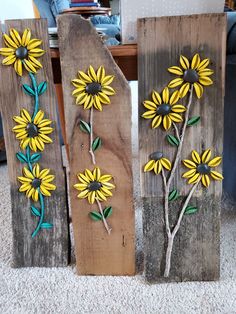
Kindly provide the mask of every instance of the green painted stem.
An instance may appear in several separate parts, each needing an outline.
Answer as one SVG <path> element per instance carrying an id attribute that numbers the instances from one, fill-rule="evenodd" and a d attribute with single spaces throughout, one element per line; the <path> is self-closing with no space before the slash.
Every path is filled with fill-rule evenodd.
<path id="1" fill-rule="evenodd" d="M 32 119 L 33 121 L 39 109 L 39 97 L 38 93 L 37 84 L 35 77 L 33 73 L 29 72 L 29 75 L 31 79 L 33 88 L 35 93 L 34 99 L 35 99 L 34 109 L 34 113 L 32 117 Z"/>
<path id="2" fill-rule="evenodd" d="M 33 238 L 36 236 L 40 229 L 43 222 L 44 216 L 44 210 L 45 212 L 44 203 L 44 198 L 40 191 L 40 189 L 38 189 L 39 195 L 40 204 L 41 208 L 40 219 L 36 228 L 32 235 L 32 239 Z"/>

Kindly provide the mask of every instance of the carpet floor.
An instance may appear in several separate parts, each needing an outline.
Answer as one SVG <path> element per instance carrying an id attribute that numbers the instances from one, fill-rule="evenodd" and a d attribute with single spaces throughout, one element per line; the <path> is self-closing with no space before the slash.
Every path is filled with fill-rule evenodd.
<path id="1" fill-rule="evenodd" d="M 222 217 L 221 254 L 221 278 L 220 282 L 192 283 L 177 283 L 154 285 L 147 285 L 142 275 L 131 277 L 80 277 L 75 274 L 75 264 L 64 268 L 35 268 L 15 269 L 11 268 L 11 210 L 9 185 L 6 165 L 0 165 L 0 314 L 27 314 L 38 313 L 43 314 L 54 313 L 58 314 L 65 313 L 78 313 L 82 314 L 87 313 L 106 314 L 130 313 L 141 314 L 145 313 L 168 314 L 198 314 L 218 313 L 231 314 L 236 313 L 236 211 L 231 208 L 223 210 Z M 138 230 L 142 230 L 137 219 Z"/>

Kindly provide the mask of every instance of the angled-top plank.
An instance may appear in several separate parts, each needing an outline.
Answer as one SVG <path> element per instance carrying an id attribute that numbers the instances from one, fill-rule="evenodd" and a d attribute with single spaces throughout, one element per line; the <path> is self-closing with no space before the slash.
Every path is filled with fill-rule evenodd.
<path id="1" fill-rule="evenodd" d="M 58 18 L 58 26 L 59 44 L 62 73 L 63 90 L 65 110 L 67 141 L 69 145 L 70 163 L 70 194 L 77 263 L 79 274 L 112 275 L 133 275 L 135 267 L 134 257 L 134 217 L 132 193 L 131 140 L 131 103 L 130 90 L 127 82 L 106 48 L 102 43 L 96 32 L 89 22 L 76 15 L 65 15 Z M 94 137 L 99 136 L 103 143 L 101 148 L 96 153 L 96 166 L 101 168 L 102 173 L 109 173 L 113 175 L 116 187 L 112 197 L 104 203 L 113 207 L 113 215 L 107 219 L 113 231 L 108 235 L 102 223 L 93 221 L 89 216 L 89 212 L 96 209 L 96 204 L 90 206 L 87 200 L 79 200 L 77 196 L 78 192 L 72 187 L 77 181 L 76 173 L 83 172 L 87 168 L 91 170 L 94 168 L 89 153 L 89 136 L 81 131 L 79 127 L 80 120 L 89 121 L 89 110 L 84 110 L 82 106 L 75 106 L 75 98 L 71 95 L 74 88 L 70 81 L 77 76 L 78 70 L 86 72 L 91 64 L 96 71 L 100 66 L 105 66 L 106 74 L 115 76 L 112 86 L 117 94 L 111 97 L 111 104 L 104 106 L 102 112 L 94 110 Z"/>
<path id="2" fill-rule="evenodd" d="M 14 70 L 13 66 L 0 66 L 0 74 L 1 78 L 0 87 L 1 91 L 0 96 L 0 104 L 4 127 L 4 136 L 6 144 L 8 167 L 11 190 L 12 212 L 13 244 L 13 267 L 41 266 L 46 267 L 66 266 L 68 263 L 68 234 L 67 211 L 64 171 L 62 166 L 61 151 L 59 140 L 56 107 L 57 106 L 55 97 L 48 40 L 47 20 L 35 19 L 31 20 L 16 20 L 6 21 L 5 27 L 5 31 L 8 35 L 10 28 L 15 28 L 22 35 L 24 29 L 29 28 L 32 34 L 32 38 L 38 38 L 42 40 L 42 47 L 46 52 L 44 56 L 39 59 L 43 65 L 43 69 L 39 70 L 35 76 L 38 84 L 43 81 L 48 81 L 48 88 L 46 92 L 39 97 L 40 108 L 46 113 L 45 118 L 50 118 L 53 122 L 54 132 L 50 135 L 54 142 L 50 145 L 46 144 L 39 163 L 41 168 L 50 168 L 52 172 L 56 177 L 53 183 L 57 186 L 56 191 L 52 191 L 52 197 L 45 197 L 45 220 L 53 225 L 53 229 L 41 229 L 37 235 L 33 238 L 30 236 L 37 226 L 38 218 L 33 216 L 30 210 L 30 203 L 24 193 L 19 193 L 18 189 L 20 185 L 17 179 L 18 176 L 22 176 L 22 168 L 27 164 L 21 164 L 16 158 L 16 153 L 20 150 L 19 143 L 11 129 L 17 124 L 12 119 L 13 116 L 19 115 L 22 108 L 27 109 L 32 115 L 33 109 L 33 98 L 22 92 L 22 84 L 32 85 L 26 70 L 21 79 Z M 0 37 L 1 47 L 4 47 L 2 32 Z"/>
<path id="3" fill-rule="evenodd" d="M 166 243 L 163 220 L 163 188 L 161 176 L 143 172 L 143 167 L 147 163 L 150 154 L 156 151 L 162 151 L 172 162 L 176 153 L 176 148 L 168 144 L 166 140 L 166 134 L 174 134 L 173 126 L 167 133 L 160 127 L 151 130 L 150 121 L 140 117 L 144 111 L 143 101 L 151 98 L 152 89 L 161 92 L 175 76 L 166 70 L 170 67 L 179 64 L 179 56 L 183 55 L 191 59 L 195 53 L 199 53 L 201 59 L 207 58 L 211 60 L 209 67 L 214 71 L 212 78 L 215 85 L 208 87 L 204 87 L 204 93 L 200 101 L 194 95 L 189 117 L 200 116 L 201 120 L 198 125 L 187 129 L 182 151 L 181 159 L 189 159 L 191 151 L 195 149 L 200 153 L 210 147 L 215 155 L 222 155 L 223 128 L 224 65 L 225 61 L 226 18 L 224 14 L 208 14 L 203 15 L 181 16 L 140 19 L 138 23 L 139 109 L 141 189 L 141 193 L 144 200 L 145 265 L 147 279 L 151 282 L 162 280 L 164 270 Z M 169 280 L 213 280 L 219 278 L 220 266 L 219 262 L 220 258 L 219 252 L 220 238 L 220 202 L 222 187 L 222 183 L 214 181 L 207 190 L 199 186 L 191 203 L 198 205 L 199 211 L 194 215 L 185 215 L 174 241 L 174 249 Z M 187 170 L 179 163 L 171 188 L 177 188 L 182 196 L 187 194 L 191 186 L 180 176 Z M 180 209 L 181 201 L 171 204 L 170 217 L 171 229 L 177 221 L 176 217 Z M 187 105 L 188 96 L 177 103 Z"/>

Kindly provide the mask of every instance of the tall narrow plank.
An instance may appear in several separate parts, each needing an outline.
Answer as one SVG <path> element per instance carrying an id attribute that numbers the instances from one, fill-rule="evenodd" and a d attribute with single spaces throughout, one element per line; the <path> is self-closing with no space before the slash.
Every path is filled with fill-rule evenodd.
<path id="1" fill-rule="evenodd" d="M 0 87 L 1 91 L 0 96 L 0 105 L 3 119 L 4 129 L 4 135 L 6 144 L 8 168 L 11 190 L 12 216 L 13 240 L 13 267 L 27 267 L 34 266 L 49 267 L 66 266 L 68 263 L 68 229 L 67 208 L 64 170 L 62 165 L 61 150 L 58 133 L 57 114 L 57 105 L 54 88 L 51 64 L 48 38 L 47 21 L 43 19 L 33 19 L 31 20 L 11 20 L 6 22 L 4 31 L 8 34 L 10 28 L 16 28 L 21 35 L 26 27 L 31 29 L 32 37 L 42 39 L 42 47 L 46 52 L 44 56 L 40 58 L 43 65 L 43 69 L 39 70 L 36 76 L 37 83 L 44 81 L 48 81 L 48 88 L 46 92 L 39 97 L 40 107 L 46 114 L 46 117 L 52 120 L 55 129 L 51 136 L 53 140 L 52 144 L 46 144 L 39 163 L 42 168 L 50 168 L 52 173 L 56 176 L 54 182 L 57 187 L 56 191 L 52 191 L 52 197 L 45 197 L 45 220 L 53 225 L 53 229 L 44 229 L 40 230 L 36 237 L 32 238 L 31 234 L 37 226 L 38 219 L 31 214 L 30 209 L 30 203 L 24 193 L 19 193 L 19 184 L 17 177 L 22 175 L 22 169 L 24 165 L 19 162 L 16 158 L 16 152 L 20 151 L 19 143 L 11 129 L 16 125 L 12 117 L 20 114 L 20 110 L 25 107 L 31 114 L 33 110 L 33 98 L 23 93 L 22 88 L 22 84 L 31 84 L 29 77 L 25 71 L 22 78 L 17 75 L 12 66 L 0 66 L 0 74 L 1 78 Z M 4 47 L 1 32 L 1 47 Z"/>
<path id="2" fill-rule="evenodd" d="M 140 160 L 141 182 L 141 193 L 144 200 L 143 216 L 144 220 L 145 256 L 145 270 L 147 280 L 151 282 L 162 281 L 164 269 L 166 243 L 163 208 L 163 189 L 161 176 L 152 175 L 143 172 L 143 166 L 147 163 L 149 155 L 155 151 L 163 151 L 170 160 L 174 158 L 176 149 L 169 145 L 165 138 L 166 134 L 173 134 L 173 129 L 166 133 L 162 128 L 151 129 L 149 121 L 140 117 L 145 110 L 142 102 L 150 97 L 152 90 L 162 91 L 174 77 L 166 70 L 171 66 L 179 64 L 179 58 L 181 54 L 189 58 L 198 52 L 202 58 L 210 58 L 211 62 L 209 66 L 214 70 L 213 80 L 215 85 L 204 89 L 203 97 L 199 100 L 195 97 L 191 109 L 190 116 L 201 116 L 200 125 L 187 129 L 181 160 L 189 157 L 193 148 L 201 153 L 204 149 L 211 148 L 215 155 L 222 155 L 223 131 L 223 110 L 226 20 L 224 14 L 199 15 L 140 19 L 138 23 L 138 54 L 139 102 Z M 208 190 L 198 187 L 191 202 L 199 204 L 199 211 L 194 215 L 185 216 L 174 241 L 174 248 L 170 276 L 168 280 L 184 281 L 189 280 L 215 280 L 219 278 L 220 272 L 220 256 L 219 252 L 220 240 L 220 215 L 221 183 L 214 181 Z M 190 188 L 181 176 L 187 169 L 180 164 L 171 188 L 178 187 L 181 195 L 186 195 Z M 172 205 L 170 215 L 171 226 L 175 224 L 182 200 Z M 188 96 L 184 104 L 187 104 Z"/>
<path id="3" fill-rule="evenodd" d="M 70 194 L 78 273 L 83 275 L 87 274 L 100 275 L 134 275 L 135 264 L 134 233 L 134 217 L 132 188 L 131 145 L 131 103 L 130 90 L 127 82 L 106 48 L 102 43 L 96 32 L 89 22 L 76 15 L 65 15 L 58 18 L 58 25 L 59 45 L 61 60 L 63 90 L 65 109 L 67 142 L 69 146 L 70 164 Z M 85 200 L 81 200 L 77 198 L 78 191 L 72 187 L 78 180 L 76 174 L 83 171 L 87 168 L 91 170 L 94 168 L 89 153 L 89 136 L 81 131 L 79 127 L 80 120 L 89 121 L 89 110 L 84 110 L 82 106 L 75 106 L 75 98 L 71 95 L 74 88 L 70 81 L 77 76 L 78 69 L 85 72 L 91 64 L 96 71 L 100 66 L 104 66 L 107 74 L 116 76 L 112 84 L 117 94 L 111 97 L 111 104 L 103 107 L 103 112 L 94 111 L 94 136 L 100 136 L 103 142 L 102 146 L 96 153 L 96 165 L 101 168 L 102 173 L 112 174 L 116 187 L 112 197 L 107 200 L 106 204 L 113 206 L 113 215 L 107 219 L 113 231 L 108 235 L 101 222 L 92 221 L 89 216 L 89 212 L 96 209 L 96 203 L 92 206 Z"/>

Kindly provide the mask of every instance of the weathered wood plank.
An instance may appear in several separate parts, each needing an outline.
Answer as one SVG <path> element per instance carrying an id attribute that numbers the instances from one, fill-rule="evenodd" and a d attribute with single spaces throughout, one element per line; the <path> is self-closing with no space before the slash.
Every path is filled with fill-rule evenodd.
<path id="1" fill-rule="evenodd" d="M 13 116 L 20 114 L 20 111 L 23 107 L 33 114 L 33 98 L 23 93 L 22 88 L 22 84 L 27 84 L 32 85 L 26 71 L 25 71 L 22 78 L 17 75 L 12 66 L 0 66 L 0 73 L 1 78 L 0 87 L 0 105 L 3 119 L 4 129 L 4 135 L 6 144 L 8 167 L 11 189 L 12 215 L 13 241 L 13 267 L 20 267 L 38 266 L 47 267 L 66 266 L 68 263 L 68 244 L 69 238 L 68 233 L 67 208 L 64 171 L 62 165 L 61 151 L 58 133 L 56 106 L 57 106 L 54 88 L 49 47 L 48 42 L 47 21 L 40 19 L 35 19 L 31 20 L 16 20 L 6 21 L 4 32 L 9 33 L 9 28 L 16 28 L 21 35 L 26 27 L 31 29 L 32 37 L 42 39 L 43 42 L 41 46 L 46 52 L 44 56 L 40 58 L 43 65 L 43 69 L 39 70 L 36 79 L 38 84 L 43 81 L 48 81 L 48 88 L 46 92 L 39 97 L 40 107 L 45 113 L 47 118 L 53 121 L 54 132 L 50 135 L 53 140 L 53 144 L 46 144 L 45 149 L 42 153 L 42 158 L 39 162 L 41 168 L 50 168 L 52 173 L 56 176 L 54 182 L 57 187 L 56 191 L 52 191 L 52 197 L 45 197 L 45 220 L 53 225 L 53 229 L 41 229 L 37 235 L 33 238 L 30 236 L 37 226 L 38 220 L 30 211 L 30 203 L 24 193 L 19 193 L 19 184 L 17 177 L 22 175 L 22 169 L 24 165 L 17 160 L 15 154 L 20 150 L 19 143 L 11 129 L 17 124 L 12 119 Z M 4 47 L 1 32 L 1 47 Z"/>
<path id="2" fill-rule="evenodd" d="M 224 14 L 212 14 L 208 15 L 201 15 L 155 18 L 139 19 L 138 28 L 139 106 L 140 117 L 146 111 L 141 102 L 150 98 L 152 89 L 161 92 L 174 77 L 166 70 L 171 66 L 179 64 L 179 58 L 181 54 L 191 59 L 195 53 L 199 53 L 202 58 L 210 58 L 211 62 L 209 67 L 214 70 L 213 80 L 215 85 L 204 89 L 203 97 L 199 100 L 194 96 L 190 116 L 201 116 L 201 121 L 199 125 L 187 129 L 182 152 L 181 159 L 189 158 L 193 148 L 201 153 L 204 149 L 211 148 L 215 155 L 222 155 L 223 131 L 223 108 L 226 20 Z M 215 280 L 219 278 L 220 270 L 219 264 L 220 226 L 220 203 L 222 187 L 221 182 L 213 182 L 207 191 L 198 186 L 191 203 L 198 204 L 199 210 L 195 215 L 185 216 L 174 241 L 174 248 L 171 267 L 170 276 L 167 280 L 173 281 L 200 280 Z M 140 118 L 139 122 L 140 146 L 141 194 L 144 199 L 144 206 L 143 215 L 144 221 L 145 263 L 146 277 L 149 282 L 164 281 L 163 275 L 165 259 L 166 243 L 163 203 L 163 189 L 161 175 L 156 176 L 149 173 L 143 173 L 143 166 L 147 163 L 149 155 L 155 151 L 162 151 L 172 162 L 176 153 L 176 149 L 168 144 L 165 138 L 166 134 L 173 134 L 173 128 L 166 133 L 162 128 L 151 129 L 148 120 Z M 171 188 L 178 187 L 181 195 L 186 195 L 190 188 L 185 179 L 180 178 L 187 168 L 179 164 Z M 170 224 L 171 228 L 175 225 L 183 199 L 179 199 L 175 204 L 171 204 L 170 215 Z M 188 100 L 187 96 L 184 101 L 180 100 L 179 103 L 186 105 Z"/>
<path id="3" fill-rule="evenodd" d="M 82 274 L 105 275 L 134 275 L 135 263 L 134 232 L 134 217 L 132 192 L 131 141 L 131 105 L 130 90 L 127 82 L 104 45 L 89 22 L 76 15 L 65 15 L 58 18 L 58 25 L 59 45 L 61 60 L 63 90 L 65 109 L 67 142 L 69 146 L 70 164 L 70 194 L 78 273 Z M 94 168 L 89 153 L 89 136 L 81 131 L 79 127 L 80 120 L 89 121 L 89 110 L 84 110 L 82 106 L 75 106 L 75 98 L 71 95 L 74 88 L 70 81 L 77 76 L 78 70 L 86 72 L 91 64 L 96 70 L 103 65 L 107 74 L 116 76 L 112 84 L 117 94 L 111 97 L 111 104 L 104 107 L 102 112 L 94 110 L 94 137 L 99 136 L 103 142 L 102 146 L 96 153 L 96 165 L 101 168 L 102 173 L 108 173 L 113 176 L 116 187 L 112 197 L 104 203 L 113 207 L 113 215 L 107 219 L 113 231 L 108 235 L 102 223 L 93 221 L 89 216 L 89 212 L 96 209 L 96 204 L 91 206 L 87 200 L 79 200 L 77 196 L 78 192 L 72 187 L 78 181 L 76 174 L 83 171 L 87 168 L 91 170 Z"/>

